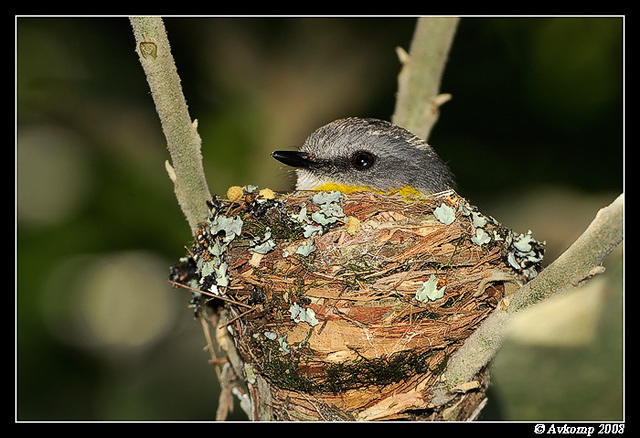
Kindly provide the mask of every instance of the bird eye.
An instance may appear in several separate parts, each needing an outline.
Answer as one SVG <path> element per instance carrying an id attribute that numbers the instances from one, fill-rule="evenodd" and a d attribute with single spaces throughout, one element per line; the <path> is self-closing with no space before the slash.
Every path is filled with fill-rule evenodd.
<path id="1" fill-rule="evenodd" d="M 375 161 L 375 156 L 367 151 L 356 151 L 351 157 L 350 161 L 352 166 L 357 170 L 364 170 L 368 169 L 372 167 Z"/>

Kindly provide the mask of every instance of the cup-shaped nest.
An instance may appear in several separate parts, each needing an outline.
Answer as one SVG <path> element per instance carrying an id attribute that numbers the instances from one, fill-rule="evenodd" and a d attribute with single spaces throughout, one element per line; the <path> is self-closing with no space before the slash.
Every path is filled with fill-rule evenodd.
<path id="1" fill-rule="evenodd" d="M 329 412 L 339 412 L 358 419 L 400 418 L 429 405 L 430 389 L 446 367 L 448 359 L 502 300 L 539 271 L 545 246 L 527 234 L 514 233 L 493 218 L 484 215 L 452 191 L 429 197 L 369 192 L 300 192 L 272 196 L 248 187 L 234 200 L 211 201 L 211 217 L 202 225 L 189 254 L 172 271 L 172 280 L 211 295 L 227 298 L 223 301 L 196 293 L 194 300 L 200 306 L 206 301 L 223 303 L 237 349 L 244 362 L 244 377 L 251 386 L 258 376 L 270 385 L 272 410 L 296 402 L 300 418 L 321 418 Z M 385 410 L 392 403 L 396 408 Z"/>

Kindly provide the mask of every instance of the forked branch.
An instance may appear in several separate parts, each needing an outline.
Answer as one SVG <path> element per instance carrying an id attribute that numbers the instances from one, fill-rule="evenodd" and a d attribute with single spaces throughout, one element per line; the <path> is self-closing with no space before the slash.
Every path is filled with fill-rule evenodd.
<path id="1" fill-rule="evenodd" d="M 440 105 L 449 100 L 451 96 L 447 94 L 439 94 L 441 79 L 459 19 L 451 17 L 423 17 L 418 19 L 408 55 L 401 47 L 397 49 L 398 55 L 403 66 L 398 78 L 398 90 L 396 104 L 392 121 L 396 125 L 401 126 L 420 137 L 427 140 L 432 129 L 438 118 Z"/>

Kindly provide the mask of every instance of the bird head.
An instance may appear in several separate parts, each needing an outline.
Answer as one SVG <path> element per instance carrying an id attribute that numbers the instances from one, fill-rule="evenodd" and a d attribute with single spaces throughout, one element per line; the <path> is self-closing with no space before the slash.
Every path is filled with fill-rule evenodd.
<path id="1" fill-rule="evenodd" d="M 274 151 L 271 156 L 283 163 L 296 168 L 298 177 L 296 186 L 297 190 L 322 190 L 326 187 L 338 186 L 381 191 L 390 191 L 410 187 L 422 193 L 434 193 L 453 187 L 453 175 L 447 166 L 426 142 L 405 129 L 382 120 L 357 118 L 346 118 L 334 121 L 318 129 L 309 136 L 298 151 Z"/>

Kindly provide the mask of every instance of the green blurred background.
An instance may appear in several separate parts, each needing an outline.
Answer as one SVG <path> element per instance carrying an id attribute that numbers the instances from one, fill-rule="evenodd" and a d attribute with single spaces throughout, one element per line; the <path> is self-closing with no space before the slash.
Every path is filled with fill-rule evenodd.
<path id="1" fill-rule="evenodd" d="M 166 147 L 127 18 L 17 18 L 17 420 L 212 420 L 215 416 L 219 387 L 205 351 L 202 329 L 187 307 L 189 295 L 167 285 L 169 266 L 182 256 L 191 236 L 165 171 Z M 623 18 L 513 18 L 461 18 L 440 89 L 454 96 L 444 107 L 429 141 L 457 175 L 459 193 L 518 232 L 530 230 L 548 245 L 547 262 L 551 261 L 579 235 L 601 207 L 611 202 L 623 189 L 622 102 Z M 336 118 L 355 115 L 391 119 L 400 66 L 393 48 L 401 46 L 408 50 L 415 23 L 413 18 L 173 18 L 164 19 L 191 115 L 198 119 L 206 173 L 212 193 L 224 194 L 229 185 L 253 184 L 289 191 L 295 177 L 268 155 L 274 149 L 298 146 L 312 130 Z M 522 316 L 493 365 L 490 399 L 482 418 L 486 420 L 623 420 L 623 345 L 622 248 L 606 258 L 607 273 L 578 293 L 563 296 Z M 237 405 L 230 419 L 246 419 Z"/>

